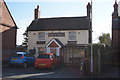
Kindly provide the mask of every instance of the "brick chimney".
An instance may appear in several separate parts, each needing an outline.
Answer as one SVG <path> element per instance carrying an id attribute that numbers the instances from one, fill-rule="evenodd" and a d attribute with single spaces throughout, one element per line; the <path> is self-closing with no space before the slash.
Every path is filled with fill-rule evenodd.
<path id="1" fill-rule="evenodd" d="M 91 6 L 90 1 L 87 6 L 87 15 L 89 18 L 90 20 L 91 12 Z"/>
<path id="2" fill-rule="evenodd" d="M 118 7 L 117 0 L 115 0 L 115 4 L 113 5 L 114 9 L 114 11 L 112 15 L 113 20 L 114 19 L 118 18 Z"/>
<path id="3" fill-rule="evenodd" d="M 34 19 L 36 19 L 40 18 L 40 15 L 39 6 L 38 4 L 36 9 L 34 9 Z"/>

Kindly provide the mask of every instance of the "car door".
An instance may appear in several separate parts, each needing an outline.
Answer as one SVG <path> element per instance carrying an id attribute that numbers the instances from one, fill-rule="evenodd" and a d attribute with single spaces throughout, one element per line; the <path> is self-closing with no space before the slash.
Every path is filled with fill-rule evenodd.
<path id="1" fill-rule="evenodd" d="M 35 59 L 34 55 L 30 55 L 30 64 L 33 65 L 35 61 Z"/>
<path id="2" fill-rule="evenodd" d="M 32 54 L 28 54 L 28 64 L 31 65 L 33 64 L 33 58 Z"/>
<path id="3" fill-rule="evenodd" d="M 29 54 L 25 54 L 25 61 L 29 66 L 30 63 Z"/>

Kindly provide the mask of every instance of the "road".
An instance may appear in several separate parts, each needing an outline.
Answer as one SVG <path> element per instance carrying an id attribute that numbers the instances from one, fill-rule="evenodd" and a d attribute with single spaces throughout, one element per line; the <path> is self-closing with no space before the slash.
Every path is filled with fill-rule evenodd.
<path id="1" fill-rule="evenodd" d="M 37 70 L 32 66 L 29 67 L 25 69 L 26 68 L 18 67 L 14 67 L 10 68 L 10 67 L 6 65 L 7 66 L 3 66 L 2 71 L 2 76 L 3 80 L 7 78 L 8 80 L 11 79 L 16 78 L 14 79 L 18 78 L 16 79 L 20 78 L 18 79 L 27 78 L 34 78 L 32 79 L 39 78 L 83 78 L 81 79 L 86 78 L 91 78 L 89 77 L 91 76 L 87 77 L 87 74 L 84 74 L 87 72 L 80 74 L 79 67 L 75 67 L 73 64 L 73 66 L 63 65 L 57 68 L 56 69 L 54 72 L 50 69 L 37 69 Z M 100 75 L 102 76 L 95 76 L 95 78 L 119 78 L 119 72 L 118 67 L 112 67 L 108 70 L 104 71 L 105 72 Z"/>
<path id="2" fill-rule="evenodd" d="M 73 70 L 72 70 L 68 67 L 64 65 L 62 66 L 61 66 L 57 68 L 56 69 L 54 72 L 49 69 L 37 69 L 37 70 L 32 66 L 29 67 L 25 69 L 26 68 L 16 67 L 11 67 L 11 68 L 8 66 L 3 66 L 2 71 L 2 78 L 80 78 L 80 76 L 75 74 Z"/>

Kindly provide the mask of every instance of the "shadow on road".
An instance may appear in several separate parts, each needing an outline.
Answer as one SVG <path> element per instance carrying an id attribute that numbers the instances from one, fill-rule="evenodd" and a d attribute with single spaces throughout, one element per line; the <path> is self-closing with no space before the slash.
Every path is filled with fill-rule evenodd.
<path id="1" fill-rule="evenodd" d="M 14 67 L 4 66 L 2 70 L 3 70 L 2 73 L 3 71 L 2 76 L 4 78 L 77 78 L 81 77 L 74 73 L 76 71 L 72 70 L 71 70 L 70 66 L 66 65 L 63 65 L 57 68 L 56 69 L 54 72 L 50 69 L 36 69 L 33 67 L 32 66 L 25 69 L 21 67 Z"/>

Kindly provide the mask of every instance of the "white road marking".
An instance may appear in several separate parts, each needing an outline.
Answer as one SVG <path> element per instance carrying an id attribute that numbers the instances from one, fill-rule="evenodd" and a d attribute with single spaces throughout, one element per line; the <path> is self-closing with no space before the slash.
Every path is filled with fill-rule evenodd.
<path id="1" fill-rule="evenodd" d="M 23 78 L 27 77 L 38 76 L 45 75 L 54 74 L 56 72 L 51 72 L 47 73 L 40 73 L 32 74 L 28 74 L 18 75 L 6 77 L 3 78 Z"/>

